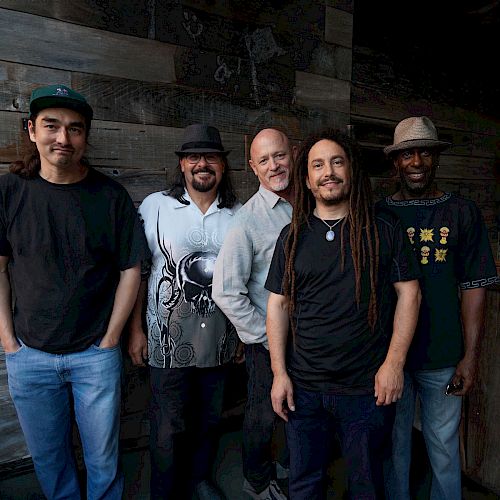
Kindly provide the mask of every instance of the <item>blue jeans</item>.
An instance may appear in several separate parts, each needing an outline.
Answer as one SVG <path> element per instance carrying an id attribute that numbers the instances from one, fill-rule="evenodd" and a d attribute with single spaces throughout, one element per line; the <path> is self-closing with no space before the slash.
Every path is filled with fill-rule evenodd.
<path id="1" fill-rule="evenodd" d="M 273 410 L 270 396 L 273 380 L 273 376 L 271 368 L 269 351 L 261 344 L 247 344 L 245 348 L 245 359 L 247 374 L 247 398 L 243 426 L 242 450 L 243 460 L 243 472 L 244 476 L 254 489 L 259 493 L 264 490 L 275 477 L 275 471 L 273 462 L 272 443 L 274 431 L 280 419 Z M 288 450 L 284 449 L 282 454 L 281 461 L 283 465 L 288 466 Z"/>
<path id="2" fill-rule="evenodd" d="M 23 344 L 16 353 L 6 353 L 9 388 L 41 488 L 48 499 L 80 499 L 80 491 L 72 444 L 71 393 L 74 401 L 74 412 L 81 439 L 87 474 L 87 499 L 122 499 L 123 479 L 118 467 L 121 382 L 122 361 L 120 347 L 102 349 L 94 345 L 81 352 L 65 354 L 52 354 L 31 348 Z"/>
<path id="3" fill-rule="evenodd" d="M 410 500 L 410 488 L 411 440 L 415 411 L 416 397 L 420 398 L 422 430 L 432 470 L 431 500 L 454 500 L 462 498 L 461 485 L 461 468 L 459 450 L 459 426 L 461 415 L 462 397 L 445 395 L 445 388 L 455 371 L 455 367 L 436 370 L 422 370 L 409 373 L 405 372 L 405 385 L 402 399 L 396 404 L 396 415 L 393 433 L 393 466 L 388 477 L 388 497 L 397 500 Z"/>
<path id="4" fill-rule="evenodd" d="M 331 395 L 308 391 L 295 387 L 294 392 L 295 411 L 288 414 L 290 420 L 286 426 L 287 439 L 290 452 L 289 496 L 291 500 L 313 500 L 326 499 L 327 489 L 327 470 L 331 456 L 333 433 L 337 434 L 347 469 L 349 497 L 353 499 L 362 500 L 384 499 L 383 467 L 390 457 L 391 445 L 391 432 L 394 416 L 394 405 L 376 407 L 374 395 L 359 396 Z"/>
<path id="5" fill-rule="evenodd" d="M 151 475 L 150 488 L 151 499 L 164 499 L 181 500 L 191 498 L 193 488 L 199 482 L 210 478 L 212 466 L 217 449 L 218 426 L 222 412 L 225 381 L 227 371 L 225 365 L 211 368 L 186 367 L 182 368 L 150 368 L 150 380 L 152 394 L 150 412 L 151 431 L 150 436 Z"/>

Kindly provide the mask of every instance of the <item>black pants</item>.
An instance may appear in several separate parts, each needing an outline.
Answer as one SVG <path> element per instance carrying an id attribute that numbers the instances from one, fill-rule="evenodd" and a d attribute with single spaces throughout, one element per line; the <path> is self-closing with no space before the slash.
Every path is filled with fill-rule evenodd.
<path id="1" fill-rule="evenodd" d="M 150 368 L 150 380 L 152 393 L 150 410 L 151 498 L 179 500 L 191 497 L 192 490 L 198 482 L 210 478 L 211 470 L 217 448 L 218 426 L 223 406 L 224 387 L 226 367 L 204 368 L 189 367 L 185 368 Z"/>
<path id="2" fill-rule="evenodd" d="M 270 362 L 270 356 L 268 350 L 261 344 L 250 344 L 245 346 L 245 355 L 248 378 L 247 400 L 243 425 L 243 474 L 247 480 L 258 493 L 269 485 L 270 480 L 274 478 L 275 472 L 273 464 L 272 443 L 274 430 L 280 419 L 273 410 L 270 395 L 273 379 Z M 285 449 L 286 457 L 283 461 L 287 464 L 288 454 Z"/>

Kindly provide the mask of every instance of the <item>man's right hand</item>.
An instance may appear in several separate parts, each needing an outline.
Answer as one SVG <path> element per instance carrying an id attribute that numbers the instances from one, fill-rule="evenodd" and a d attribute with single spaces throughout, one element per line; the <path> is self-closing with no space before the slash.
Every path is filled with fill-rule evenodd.
<path id="1" fill-rule="evenodd" d="M 130 331 L 128 346 L 128 352 L 135 366 L 146 366 L 146 362 L 148 355 L 148 348 L 147 337 L 142 329 L 134 329 Z"/>
<path id="2" fill-rule="evenodd" d="M 275 376 L 274 377 L 271 393 L 271 397 L 273 409 L 277 414 L 287 422 L 288 422 L 288 411 L 295 411 L 295 408 L 293 398 L 293 386 L 288 374 L 284 373 L 283 375 Z"/>

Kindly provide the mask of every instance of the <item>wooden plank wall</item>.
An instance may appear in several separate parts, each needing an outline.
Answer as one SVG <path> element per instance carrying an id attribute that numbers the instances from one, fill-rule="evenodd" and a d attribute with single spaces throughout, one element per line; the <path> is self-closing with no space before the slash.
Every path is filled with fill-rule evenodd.
<path id="1" fill-rule="evenodd" d="M 487 306 L 486 327 L 487 335 L 483 343 L 477 383 L 464 405 L 463 416 L 463 463 L 468 476 L 500 496 L 500 471 L 499 462 L 500 434 L 498 426 L 500 419 L 500 401 L 498 397 L 500 393 L 500 371 L 499 367 L 500 351 L 500 286 L 498 288 L 487 292 Z"/>
<path id="2" fill-rule="evenodd" d="M 69 85 L 87 96 L 95 111 L 88 155 L 93 165 L 124 184 L 137 204 L 149 193 L 164 188 L 176 165 L 173 149 L 178 146 L 183 127 L 196 121 L 217 125 L 228 148 L 234 182 L 242 202 L 256 190 L 257 182 L 247 164 L 248 146 L 254 133 L 266 126 L 281 126 L 295 142 L 320 127 L 354 125 L 354 133 L 363 145 L 377 198 L 394 191 L 395 182 L 381 149 L 392 142 L 393 127 L 405 116 L 425 114 L 435 121 L 442 137 L 455 145 L 442 155 L 438 178 L 441 187 L 474 199 L 482 209 L 494 251 L 498 255 L 498 228 L 495 221 L 499 203 L 494 170 L 498 168 L 500 123 L 497 119 L 437 100 L 429 101 L 418 88 L 408 88 L 408 82 L 395 80 L 390 62 L 368 48 L 353 45 L 353 1 L 349 0 L 274 1 L 212 0 L 77 0 L 0 0 L 0 174 L 22 153 L 21 119 L 27 115 L 29 96 L 35 86 L 58 83 Z M 144 409 L 147 398 L 143 374 L 127 366 L 122 441 L 130 448 L 144 442 L 148 432 Z M 8 403 L 3 362 L 0 357 L 0 433 L 15 433 Z M 27 455 L 18 430 L 16 446 L 0 447 L 0 466 Z M 474 467 L 474 477 L 496 483 L 487 460 Z M 491 397 L 477 399 L 487 418 L 499 421 L 498 406 L 491 410 Z M 478 457 L 476 433 L 468 435 L 469 457 Z M 498 316 L 493 317 L 488 328 L 498 328 Z"/>
<path id="3" fill-rule="evenodd" d="M 27 117 L 30 92 L 39 85 L 61 83 L 72 87 L 87 97 L 95 112 L 87 155 L 94 166 L 124 184 L 137 205 L 149 193 L 163 189 L 177 165 L 174 151 L 179 145 L 183 127 L 195 122 L 210 123 L 220 129 L 225 147 L 232 150 L 229 157 L 235 186 L 241 201 L 246 201 L 256 190 L 257 182 L 247 163 L 249 142 L 256 131 L 269 126 L 282 127 L 295 142 L 324 125 L 344 127 L 349 123 L 353 17 L 351 0 L 271 1 L 222 0 L 110 0 L 103 2 L 88 0 L 0 0 L 0 173 L 6 173 L 9 163 L 22 155 L 22 118 Z M 122 427 L 122 443 L 125 448 L 146 444 L 148 431 L 145 410 L 148 393 L 144 373 L 127 365 Z M 28 454 L 7 392 L 4 362 L 0 356 L 0 435 L 9 437 L 9 441 L 0 440 L 0 470 L 24 464 Z"/>

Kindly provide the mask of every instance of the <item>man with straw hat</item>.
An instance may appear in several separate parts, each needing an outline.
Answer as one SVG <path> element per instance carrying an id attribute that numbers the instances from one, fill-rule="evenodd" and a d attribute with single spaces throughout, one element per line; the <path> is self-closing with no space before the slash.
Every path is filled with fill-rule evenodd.
<path id="1" fill-rule="evenodd" d="M 431 499 L 461 499 L 461 470 L 459 450 L 459 428 L 462 398 L 472 387 L 476 375 L 480 340 L 484 327 L 485 287 L 498 280 L 485 224 L 475 203 L 438 188 L 435 181 L 441 151 L 449 147 L 450 143 L 439 140 L 435 126 L 427 116 L 405 118 L 395 128 L 393 144 L 385 148 L 384 152 L 392 161 L 399 177 L 400 187 L 396 193 L 379 202 L 380 206 L 391 210 L 400 217 L 420 264 L 422 275 L 420 282 L 422 297 L 418 326 L 407 356 L 405 371 L 405 385 L 402 399 L 398 402 L 393 437 L 393 464 L 388 483 L 388 497 L 402 500 L 410 498 L 409 486 L 412 426 L 414 419 L 416 397 L 420 399 L 422 429 L 432 469 Z"/>

